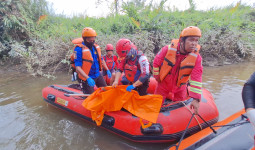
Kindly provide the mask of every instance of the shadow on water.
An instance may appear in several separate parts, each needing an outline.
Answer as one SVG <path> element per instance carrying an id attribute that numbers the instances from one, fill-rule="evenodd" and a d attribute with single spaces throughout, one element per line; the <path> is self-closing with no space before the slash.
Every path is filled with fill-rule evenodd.
<path id="1" fill-rule="evenodd" d="M 59 74 L 57 80 L 51 80 L 43 78 L 36 78 L 21 74 L 3 74 L 0 79 L 0 149 L 66 149 L 113 150 L 122 149 L 126 150 L 155 149 L 165 149 L 172 143 L 157 144 L 145 143 L 134 143 L 98 127 L 66 112 L 50 106 L 42 100 L 41 89 L 49 85 L 56 84 L 70 84 L 70 75 Z M 204 68 L 203 81 L 203 86 L 210 91 L 215 99 L 215 101 L 220 113 L 220 120 L 225 118 L 243 108 L 241 97 L 241 92 L 243 84 L 255 70 L 255 66 L 254 63 L 247 63 L 243 64 L 209 68 Z"/>

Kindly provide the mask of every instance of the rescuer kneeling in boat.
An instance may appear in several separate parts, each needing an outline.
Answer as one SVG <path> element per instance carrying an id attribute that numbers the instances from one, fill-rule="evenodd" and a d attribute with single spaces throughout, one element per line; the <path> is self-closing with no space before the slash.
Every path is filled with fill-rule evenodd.
<path id="1" fill-rule="evenodd" d="M 202 75 L 203 69 L 202 62 L 202 58 L 199 53 L 200 47 L 201 46 L 197 44 L 201 36 L 201 30 L 197 27 L 193 26 L 189 26 L 182 31 L 180 35 L 180 39 L 172 39 L 171 44 L 164 47 L 159 51 L 154 60 L 153 65 L 153 75 L 158 82 L 158 86 L 156 87 L 155 94 L 159 94 L 163 96 L 164 100 L 167 97 L 174 101 L 181 101 L 185 100 L 189 97 L 193 98 L 193 101 L 191 103 L 191 108 L 194 109 L 194 113 L 197 114 L 199 107 L 199 103 L 201 99 L 202 87 Z M 190 89 L 187 88 L 190 83 Z"/>
<path id="2" fill-rule="evenodd" d="M 255 127 L 255 71 L 251 76 L 250 78 L 244 85 L 242 93 L 242 97 L 246 112 L 249 119 L 252 125 Z"/>
<path id="3" fill-rule="evenodd" d="M 112 86 L 115 87 L 118 85 L 119 78 L 121 77 L 122 72 L 124 72 L 124 74 L 121 81 L 123 85 L 130 85 L 125 89 L 130 92 L 134 89 L 134 90 L 138 91 L 139 95 L 147 95 L 147 91 L 149 84 L 149 79 L 150 75 L 149 70 L 149 62 L 147 58 L 142 52 L 137 50 L 136 46 L 128 39 L 121 39 L 117 42 L 116 46 L 116 50 L 119 58 L 120 58 L 120 62 L 116 73 L 115 81 L 114 81 Z"/>
<path id="4" fill-rule="evenodd" d="M 104 61 L 105 59 L 106 64 L 112 75 L 112 77 L 110 78 L 106 78 L 109 77 L 105 75 L 107 75 L 107 71 L 103 69 L 103 76 L 105 77 L 106 81 L 106 82 L 108 85 L 112 85 L 112 84 L 115 79 L 115 74 L 116 68 L 118 65 L 118 60 L 117 56 L 113 54 L 114 49 L 112 44 L 107 44 L 105 50 L 106 50 L 106 54 L 107 55 L 103 56 Z M 110 80 L 109 82 L 107 81 Z"/>
<path id="5" fill-rule="evenodd" d="M 90 94 L 94 92 L 94 88 L 95 84 L 98 87 L 103 87 L 107 86 L 105 81 L 103 77 L 100 73 L 103 67 L 107 72 L 108 77 L 111 78 L 111 73 L 106 65 L 105 61 L 101 58 L 101 51 L 100 47 L 96 44 L 95 45 L 95 41 L 97 34 L 94 29 L 87 27 L 83 29 L 82 34 L 83 41 L 81 44 L 77 44 L 71 57 L 71 59 L 73 58 L 74 59 L 75 69 L 78 74 L 79 79 L 81 79 L 81 82 L 83 93 L 88 94 Z"/>

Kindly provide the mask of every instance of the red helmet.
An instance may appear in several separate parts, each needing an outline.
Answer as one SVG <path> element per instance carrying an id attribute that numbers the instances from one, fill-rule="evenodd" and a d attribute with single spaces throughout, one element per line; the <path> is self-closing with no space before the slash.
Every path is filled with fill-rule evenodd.
<path id="1" fill-rule="evenodd" d="M 117 54 L 118 54 L 120 58 L 125 57 L 126 57 L 126 55 L 131 49 L 132 48 L 137 50 L 137 47 L 128 39 L 121 39 L 117 42 L 116 47 Z"/>
<path id="2" fill-rule="evenodd" d="M 105 50 L 108 51 L 113 51 L 114 49 L 112 44 L 107 44 Z"/>

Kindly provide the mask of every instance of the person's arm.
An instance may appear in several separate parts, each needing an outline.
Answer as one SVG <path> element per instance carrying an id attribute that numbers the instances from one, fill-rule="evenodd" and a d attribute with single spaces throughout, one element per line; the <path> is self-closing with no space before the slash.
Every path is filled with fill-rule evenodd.
<path id="1" fill-rule="evenodd" d="M 199 54 L 198 56 L 195 65 L 191 73 L 190 82 L 190 89 L 189 96 L 194 99 L 193 100 L 191 103 L 190 108 L 193 109 L 195 114 L 198 114 L 199 104 L 200 100 L 201 102 L 202 86 L 202 77 L 203 69 L 202 62 L 202 58 Z"/>
<path id="2" fill-rule="evenodd" d="M 242 92 L 242 99 L 247 113 L 250 110 L 255 109 L 255 72 L 254 72 L 244 85 Z"/>
<path id="3" fill-rule="evenodd" d="M 153 64 L 153 76 L 159 83 L 160 81 L 159 74 L 160 68 L 163 62 L 168 50 L 168 46 L 164 46 L 157 54 L 154 59 Z"/>
<path id="4" fill-rule="evenodd" d="M 112 75 L 109 69 L 106 64 L 105 60 L 103 58 L 102 60 L 102 65 L 105 70 L 106 70 L 108 78 L 111 78 L 112 76 Z"/>
<path id="5" fill-rule="evenodd" d="M 114 55 L 114 60 L 115 64 L 114 68 L 118 68 L 118 60 L 117 56 Z"/>
<path id="6" fill-rule="evenodd" d="M 108 68 L 104 59 L 100 60 L 102 61 L 102 65 L 103 69 L 108 70 L 110 69 Z"/>
<path id="7" fill-rule="evenodd" d="M 134 83 L 133 84 L 134 87 L 137 87 L 141 85 L 150 77 L 149 62 L 146 56 L 141 56 L 138 61 L 139 63 L 140 68 L 141 72 L 141 74 L 138 80 Z"/>
<path id="8" fill-rule="evenodd" d="M 249 79 L 244 85 L 242 92 L 242 97 L 246 112 L 248 117 L 251 124 L 255 127 L 255 72 L 254 72 Z"/>
<path id="9" fill-rule="evenodd" d="M 85 78 L 88 79 L 89 77 L 82 69 L 80 66 L 76 66 L 76 72 L 81 75 Z"/>
<path id="10" fill-rule="evenodd" d="M 116 87 L 118 85 L 119 79 L 120 78 L 122 73 L 124 69 L 124 67 L 125 59 L 123 60 L 121 60 L 117 67 L 118 67 L 117 71 L 116 72 L 115 79 L 112 85 L 114 87 Z"/>
<path id="11" fill-rule="evenodd" d="M 116 87 L 118 84 L 119 78 L 120 78 L 122 73 L 118 71 L 117 71 L 115 75 L 115 79 L 112 85 L 112 87 Z"/>
<path id="12" fill-rule="evenodd" d="M 189 96 L 199 101 L 201 100 L 202 88 L 202 76 L 203 70 L 202 61 L 202 57 L 199 55 L 198 55 L 195 65 L 191 73 L 190 80 L 189 79 L 190 87 L 190 91 Z"/>
<path id="13" fill-rule="evenodd" d="M 83 71 L 81 67 L 82 67 L 82 48 L 77 46 L 74 50 L 75 54 L 76 55 L 74 60 L 76 71 L 76 72 L 82 76 L 87 79 L 88 78 L 90 77 Z"/>

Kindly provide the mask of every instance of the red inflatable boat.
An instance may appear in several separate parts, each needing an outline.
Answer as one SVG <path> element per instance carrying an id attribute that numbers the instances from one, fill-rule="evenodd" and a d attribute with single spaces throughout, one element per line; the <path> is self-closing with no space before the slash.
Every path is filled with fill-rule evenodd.
<path id="1" fill-rule="evenodd" d="M 137 142 L 154 142 L 152 143 L 169 142 L 178 141 L 181 137 L 191 118 L 192 113 L 189 109 L 192 98 L 181 102 L 170 103 L 161 108 L 160 112 L 158 116 L 157 122 L 148 127 L 144 128 L 144 124 L 149 122 L 140 121 L 140 118 L 133 115 L 127 111 L 123 109 L 119 111 L 111 112 L 106 112 L 102 122 L 101 127 L 127 139 Z M 91 119 L 91 112 L 83 107 L 82 103 L 86 97 L 82 96 L 69 96 L 75 94 L 82 94 L 82 91 L 76 85 L 72 84 L 73 85 L 53 85 L 46 87 L 42 90 L 43 99 L 48 103 L 58 108 L 65 110 L 78 116 L 94 124 L 96 123 Z M 207 124 L 200 118 L 195 116 L 191 121 L 186 131 L 185 137 L 193 134 L 207 127 L 217 122 L 219 114 L 213 98 L 209 91 L 203 89 L 202 99 L 200 103 L 199 113 L 201 116 L 208 124 Z M 148 91 L 150 94 L 154 91 L 156 83 L 155 80 L 151 80 Z"/>

